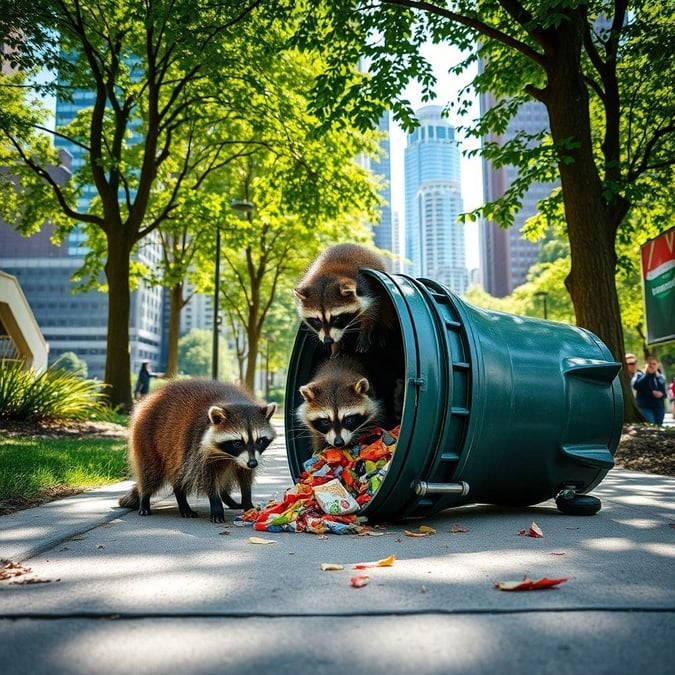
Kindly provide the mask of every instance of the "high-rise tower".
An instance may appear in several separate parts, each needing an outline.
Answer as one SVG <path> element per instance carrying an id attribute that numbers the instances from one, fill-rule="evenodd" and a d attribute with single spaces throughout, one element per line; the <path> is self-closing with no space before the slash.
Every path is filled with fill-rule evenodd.
<path id="1" fill-rule="evenodd" d="M 514 216 L 514 224 L 508 229 L 501 228 L 497 223 L 490 221 L 481 223 L 480 236 L 480 252 L 481 270 L 484 290 L 494 296 L 501 297 L 508 295 L 518 286 L 525 282 L 529 269 L 538 259 L 539 243 L 523 239 L 521 230 L 526 220 L 537 213 L 539 201 L 550 195 L 554 185 L 547 183 L 533 183 L 523 197 L 521 209 Z M 503 136 L 491 135 L 485 140 L 501 144 L 511 139 L 519 132 L 535 134 L 548 127 L 547 111 L 542 104 L 534 101 L 523 104 L 509 122 Z M 484 160 L 484 200 L 489 202 L 499 199 L 518 176 L 517 168 L 508 165 L 497 169 Z M 482 115 L 496 103 L 492 94 L 480 94 L 480 110 Z"/>
<path id="2" fill-rule="evenodd" d="M 464 225 L 456 220 L 463 209 L 461 190 L 459 143 L 455 139 L 455 129 L 442 115 L 443 108 L 439 106 L 426 106 L 415 112 L 421 125 L 408 137 L 404 156 L 405 172 L 405 256 L 410 262 L 410 271 L 413 276 L 424 276 L 438 281 L 457 293 L 462 294 L 467 290 L 468 276 L 466 265 Z"/>

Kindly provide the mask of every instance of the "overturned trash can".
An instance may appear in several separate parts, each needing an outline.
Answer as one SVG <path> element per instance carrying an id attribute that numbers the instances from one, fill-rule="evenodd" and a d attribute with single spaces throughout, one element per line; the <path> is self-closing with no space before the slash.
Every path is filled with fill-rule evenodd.
<path id="1" fill-rule="evenodd" d="M 584 329 L 565 324 L 481 309 L 468 304 L 436 281 L 367 270 L 366 274 L 384 291 L 396 314 L 396 334 L 382 369 L 400 372 L 403 391 L 399 438 L 386 475 L 372 500 L 358 512 L 373 522 L 425 517 L 448 508 L 474 503 L 524 507 L 555 498 L 559 510 L 587 516 L 600 509 L 600 500 L 586 494 L 599 484 L 611 467 L 622 429 L 623 401 L 618 374 L 621 366 L 598 337 Z M 289 466 L 294 482 L 300 480 L 304 462 L 312 456 L 312 446 L 294 412 L 302 401 L 298 388 L 310 381 L 317 364 L 328 357 L 325 348 L 307 328 L 300 326 L 291 355 L 286 390 L 285 431 Z M 376 344 L 371 348 L 373 361 L 384 350 Z"/>

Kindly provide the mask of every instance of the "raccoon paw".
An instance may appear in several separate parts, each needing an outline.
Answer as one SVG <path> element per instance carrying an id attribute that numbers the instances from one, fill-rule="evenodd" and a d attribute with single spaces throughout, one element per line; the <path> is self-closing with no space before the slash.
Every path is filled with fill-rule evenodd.
<path id="1" fill-rule="evenodd" d="M 141 507 L 138 512 L 139 517 L 140 516 L 147 516 L 151 515 L 151 511 L 149 507 Z"/>
<path id="2" fill-rule="evenodd" d="M 199 514 L 188 507 L 187 509 L 180 509 L 180 515 L 184 518 L 198 518 Z"/>
<path id="3" fill-rule="evenodd" d="M 220 513 L 213 513 L 213 511 L 210 515 L 210 521 L 214 523 L 224 523 L 225 521 L 224 512 L 221 511 Z"/>

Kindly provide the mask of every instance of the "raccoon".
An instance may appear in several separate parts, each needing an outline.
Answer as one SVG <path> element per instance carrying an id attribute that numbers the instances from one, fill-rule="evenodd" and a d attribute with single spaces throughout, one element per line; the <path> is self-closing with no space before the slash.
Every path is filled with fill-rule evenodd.
<path id="1" fill-rule="evenodd" d="M 312 382 L 298 388 L 304 400 L 296 411 L 296 418 L 310 430 L 312 437 L 313 452 L 317 452 L 326 446 L 341 448 L 347 446 L 363 432 L 380 425 L 383 408 L 382 403 L 377 399 L 368 379 L 363 374 L 363 369 L 358 361 L 346 355 L 342 355 L 336 358 L 327 360 L 316 370 Z"/>
<path id="2" fill-rule="evenodd" d="M 372 281 L 360 272 L 360 268 L 369 268 L 379 271 L 385 271 L 384 262 L 377 254 L 357 244 L 339 244 L 328 249 L 317 257 L 307 270 L 294 291 L 297 310 L 302 321 L 312 329 L 323 343 L 330 347 L 332 356 L 336 356 L 341 351 L 351 351 L 340 347 L 348 335 L 359 333 L 353 351 L 364 352 L 370 348 L 374 330 L 382 323 L 384 330 L 391 321 L 388 311 L 384 317 L 384 294 Z"/>
<path id="3" fill-rule="evenodd" d="M 169 382 L 138 403 L 133 412 L 130 423 L 128 452 L 130 464 L 134 469 L 137 482 L 128 494 L 119 500 L 120 506 L 139 509 L 139 515 L 150 515 L 150 497 L 165 485 L 172 485 L 182 518 L 199 517 L 189 506 L 186 496 L 192 493 L 207 494 L 210 504 L 210 521 L 224 522 L 223 500 L 230 508 L 252 508 L 251 488 L 261 455 L 277 435 L 270 421 L 277 405 L 259 403 L 245 390 L 234 385 L 210 380 L 190 379 Z M 240 490 L 241 504 L 234 501 L 228 492 L 237 483 Z"/>

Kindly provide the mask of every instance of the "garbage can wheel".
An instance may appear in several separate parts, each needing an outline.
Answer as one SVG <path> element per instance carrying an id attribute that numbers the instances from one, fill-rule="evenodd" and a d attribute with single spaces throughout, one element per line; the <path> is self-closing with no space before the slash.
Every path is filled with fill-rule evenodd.
<path id="1" fill-rule="evenodd" d="M 588 495 L 575 495 L 568 498 L 562 496 L 556 497 L 556 506 L 562 512 L 568 515 L 595 515 L 601 508 L 601 502 L 598 498 Z"/>

